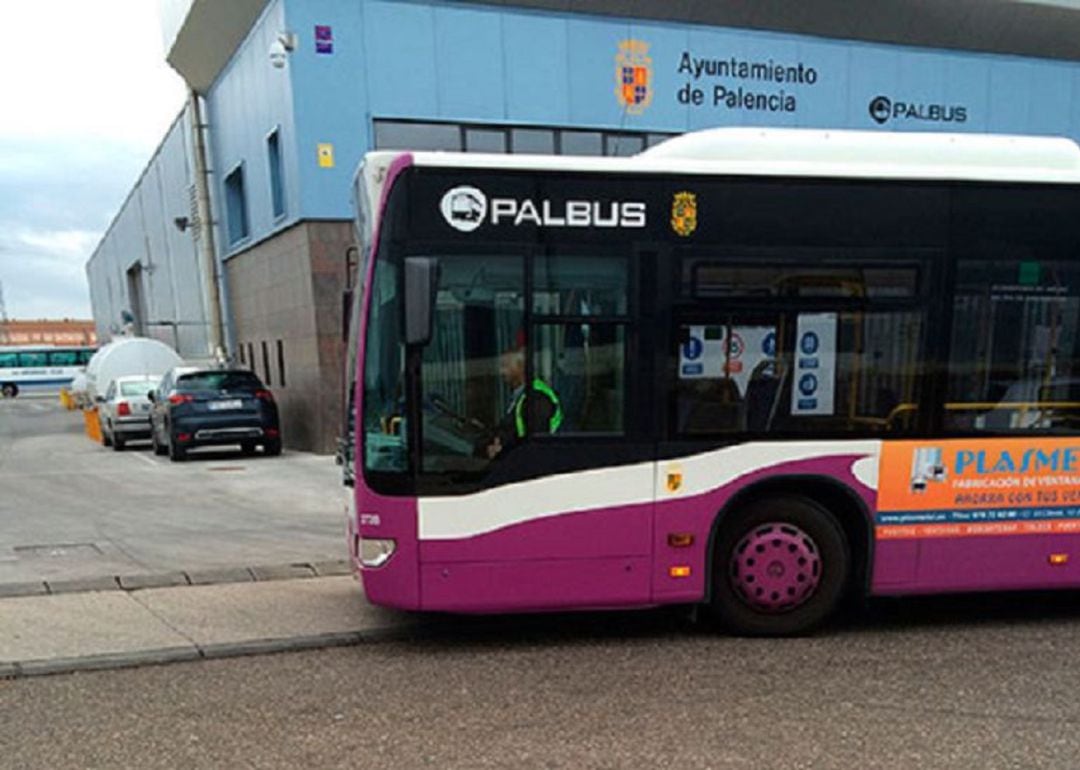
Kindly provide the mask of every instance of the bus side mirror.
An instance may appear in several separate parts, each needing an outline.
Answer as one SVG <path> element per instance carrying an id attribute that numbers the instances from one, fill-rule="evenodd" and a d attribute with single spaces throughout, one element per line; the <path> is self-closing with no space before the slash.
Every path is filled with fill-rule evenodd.
<path id="1" fill-rule="evenodd" d="M 436 259 L 425 257 L 409 257 L 404 261 L 405 329 L 406 345 L 426 345 L 432 337 L 438 275 L 438 263 Z"/>

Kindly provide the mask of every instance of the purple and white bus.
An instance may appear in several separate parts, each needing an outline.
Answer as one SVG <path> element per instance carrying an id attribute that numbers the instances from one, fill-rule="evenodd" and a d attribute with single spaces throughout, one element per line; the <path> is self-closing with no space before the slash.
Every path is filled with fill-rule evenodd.
<path id="1" fill-rule="evenodd" d="M 677 137 L 632 158 L 371 152 L 357 175 L 358 226 L 365 262 L 352 314 L 345 452 L 349 552 L 370 602 L 396 608 L 474 613 L 703 604 L 739 634 L 789 634 L 813 628 L 848 596 L 1080 587 L 1080 148 L 1064 139 L 919 134 L 720 129 Z"/>

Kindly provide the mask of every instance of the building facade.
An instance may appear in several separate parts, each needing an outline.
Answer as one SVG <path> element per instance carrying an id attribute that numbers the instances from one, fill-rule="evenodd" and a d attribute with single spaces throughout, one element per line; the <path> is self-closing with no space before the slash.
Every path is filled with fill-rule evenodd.
<path id="1" fill-rule="evenodd" d="M 171 343 L 186 357 L 206 357 L 217 347 L 264 378 L 281 401 L 285 441 L 292 447 L 331 452 L 341 419 L 342 292 L 355 255 L 350 184 L 364 152 L 374 148 L 627 155 L 682 131 L 729 125 L 1060 135 L 1080 138 L 1079 14 L 1052 3 L 884 2 L 872 16 L 846 3 L 809 0 L 798 14 L 746 10 L 746 4 L 620 3 L 582 0 L 571 13 L 559 2 L 462 2 L 427 0 L 165 0 L 163 14 L 169 61 L 186 78 L 194 93 L 87 266 L 98 333 L 103 334 L 130 316 L 138 329 Z M 208 223 L 197 221 L 200 183 L 209 195 Z M 209 314 L 217 307 L 223 318 L 219 335 Z M 212 240 L 213 261 L 199 257 Z"/>
<path id="2" fill-rule="evenodd" d="M 20 346 L 25 345 L 43 345 L 92 347 L 98 344 L 94 321 L 69 319 L 53 320 L 44 320 L 14 320 L 0 321 L 0 345 Z"/>

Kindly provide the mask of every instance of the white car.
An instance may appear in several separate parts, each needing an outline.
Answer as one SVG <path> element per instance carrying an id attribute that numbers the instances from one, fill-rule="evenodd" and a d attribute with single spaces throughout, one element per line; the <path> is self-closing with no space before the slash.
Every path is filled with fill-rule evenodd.
<path id="1" fill-rule="evenodd" d="M 148 395 L 158 385 L 160 378 L 152 376 L 125 376 L 112 381 L 103 397 L 99 397 L 98 406 L 102 438 L 102 444 L 107 447 L 111 446 L 117 451 L 122 450 L 128 441 L 149 439 L 151 435 L 151 425 L 150 421 L 151 405 Z"/>

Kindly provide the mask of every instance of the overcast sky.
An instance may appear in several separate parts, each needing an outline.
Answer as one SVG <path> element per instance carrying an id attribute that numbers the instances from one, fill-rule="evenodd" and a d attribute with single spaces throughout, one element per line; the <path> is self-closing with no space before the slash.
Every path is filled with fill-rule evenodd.
<path id="1" fill-rule="evenodd" d="M 0 219 L 0 275 L 10 318 L 91 317 L 84 265 L 186 99 L 183 82 L 165 62 L 156 0 L 0 0 L 0 29 L 5 32 L 0 49 Z"/>

